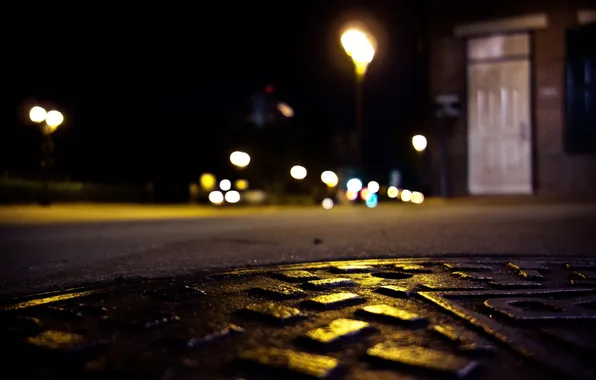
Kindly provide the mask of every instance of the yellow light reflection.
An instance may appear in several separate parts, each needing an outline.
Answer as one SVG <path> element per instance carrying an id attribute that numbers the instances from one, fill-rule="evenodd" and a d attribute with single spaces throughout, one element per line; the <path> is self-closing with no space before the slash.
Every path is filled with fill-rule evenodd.
<path id="1" fill-rule="evenodd" d="M 87 296 L 97 292 L 98 291 L 83 291 L 85 292 L 80 292 L 64 294 L 53 296 L 27 301 L 22 302 L 14 305 L 4 306 L 6 307 L 0 307 L 0 310 L 17 310 L 35 306 L 37 306 L 57 302 L 80 297 Z"/>

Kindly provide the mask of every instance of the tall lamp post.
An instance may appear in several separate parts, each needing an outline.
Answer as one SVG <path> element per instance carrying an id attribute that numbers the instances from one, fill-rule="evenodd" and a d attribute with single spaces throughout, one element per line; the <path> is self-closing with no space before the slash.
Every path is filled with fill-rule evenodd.
<path id="1" fill-rule="evenodd" d="M 420 155 L 418 166 L 418 174 L 421 186 L 426 186 L 426 174 L 427 170 L 426 155 L 424 153 L 427 147 L 427 140 L 425 136 L 419 134 L 412 137 L 412 145 L 414 149 Z M 421 191 L 425 191 L 425 189 Z"/>
<path id="2" fill-rule="evenodd" d="M 43 174 L 43 190 L 42 197 L 40 201 L 41 205 L 49 205 L 51 202 L 49 188 L 49 172 L 50 168 L 53 164 L 53 157 L 54 145 L 52 135 L 63 122 L 64 121 L 64 117 L 61 112 L 54 110 L 47 112 L 44 108 L 37 106 L 31 108 L 29 115 L 30 120 L 34 123 L 38 124 L 44 137 L 43 142 L 41 147 L 42 153 L 40 164 Z"/>
<path id="3" fill-rule="evenodd" d="M 362 167 L 363 161 L 363 114 L 362 85 L 367 68 L 374 56 L 375 52 L 374 42 L 371 36 L 361 30 L 356 28 L 345 30 L 341 37 L 341 43 L 348 56 L 351 57 L 355 67 L 356 81 L 356 118 L 355 131 L 357 147 L 357 164 Z"/>

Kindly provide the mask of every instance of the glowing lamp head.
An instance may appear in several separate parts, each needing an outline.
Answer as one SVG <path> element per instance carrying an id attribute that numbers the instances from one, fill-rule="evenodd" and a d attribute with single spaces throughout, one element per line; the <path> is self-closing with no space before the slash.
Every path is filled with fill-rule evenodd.
<path id="1" fill-rule="evenodd" d="M 364 31 L 354 28 L 345 31 L 341 37 L 341 43 L 348 56 L 351 57 L 356 67 L 356 71 L 358 75 L 364 75 L 367 67 L 374 58 L 375 50 L 372 39 Z"/>
<path id="2" fill-rule="evenodd" d="M 427 146 L 427 139 L 422 135 L 416 135 L 412 137 L 412 144 L 414 148 L 417 152 L 421 152 L 425 150 Z"/>
<path id="3" fill-rule="evenodd" d="M 46 120 L 47 113 L 45 109 L 41 107 L 37 106 L 33 107 L 32 107 L 29 113 L 29 117 L 32 122 L 36 123 L 40 123 Z"/>
<path id="4" fill-rule="evenodd" d="M 305 167 L 298 165 L 296 165 L 291 168 L 290 173 L 291 177 L 295 179 L 300 180 L 304 179 L 307 175 L 307 171 Z"/>
<path id="5" fill-rule="evenodd" d="M 224 196 L 222 192 L 218 191 L 214 191 L 210 192 L 208 197 L 210 202 L 215 205 L 221 205 L 224 201 Z"/>
<path id="6" fill-rule="evenodd" d="M 239 151 L 235 151 L 230 154 L 230 161 L 233 165 L 238 167 L 241 168 L 248 166 L 251 160 L 250 155 L 244 152 Z"/>
<path id="7" fill-rule="evenodd" d="M 348 191 L 349 190 L 357 193 L 358 192 L 363 188 L 363 184 L 361 180 L 357 178 L 353 178 L 349 180 L 348 179 L 346 186 Z"/>
<path id="8" fill-rule="evenodd" d="M 52 128 L 54 129 L 56 128 L 63 123 L 64 119 L 64 117 L 62 113 L 58 111 L 54 110 L 47 112 L 47 114 L 45 120 L 47 125 Z"/>
<path id="9" fill-rule="evenodd" d="M 321 175 L 321 181 L 329 187 L 334 187 L 338 185 L 339 179 L 337 175 L 332 171 L 324 171 Z"/>

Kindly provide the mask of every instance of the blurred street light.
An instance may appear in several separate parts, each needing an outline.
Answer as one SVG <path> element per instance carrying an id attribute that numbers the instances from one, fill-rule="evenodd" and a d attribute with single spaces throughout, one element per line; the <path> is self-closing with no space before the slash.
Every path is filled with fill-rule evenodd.
<path id="1" fill-rule="evenodd" d="M 377 193 L 379 191 L 380 187 L 379 183 L 375 181 L 370 181 L 367 186 L 368 190 L 371 194 Z"/>
<path id="2" fill-rule="evenodd" d="M 225 193 L 225 201 L 232 204 L 238 203 L 240 201 L 241 197 L 239 192 L 234 190 L 232 190 Z"/>
<path id="3" fill-rule="evenodd" d="M 210 202 L 215 205 L 221 205 L 224 201 L 224 196 L 222 192 L 218 191 L 211 191 L 208 197 Z"/>
<path id="4" fill-rule="evenodd" d="M 412 137 L 412 144 L 414 148 L 417 152 L 421 152 L 425 150 L 427 146 L 427 139 L 422 135 L 416 135 Z"/>
<path id="5" fill-rule="evenodd" d="M 371 39 L 364 31 L 356 29 L 349 29 L 342 34 L 341 39 L 341 43 L 348 56 L 352 58 L 355 68 L 356 75 L 360 77 L 364 76 L 367 68 L 373 58 L 375 53 L 375 49 L 371 40 Z"/>
<path id="6" fill-rule="evenodd" d="M 227 191 L 231 189 L 231 181 L 227 179 L 224 179 L 220 181 L 219 186 L 222 191 Z"/>
<path id="7" fill-rule="evenodd" d="M 410 190 L 404 189 L 401 193 L 401 200 L 404 202 L 408 202 L 412 200 L 412 193 Z"/>
<path id="8" fill-rule="evenodd" d="M 365 187 L 361 189 L 360 194 L 361 199 L 365 201 L 369 199 L 371 195 L 375 194 L 371 192 L 370 192 L 368 188 Z"/>
<path id="9" fill-rule="evenodd" d="M 202 174 L 199 181 L 200 181 L 201 188 L 205 191 L 210 191 L 214 189 L 216 185 L 216 178 L 213 174 L 207 173 L 203 173 L 205 174 Z"/>
<path id="10" fill-rule="evenodd" d="M 45 120 L 47 125 L 54 130 L 60 125 L 62 124 L 64 120 L 64 116 L 61 112 L 54 110 L 52 110 L 47 113 L 46 118 Z"/>
<path id="11" fill-rule="evenodd" d="M 354 192 L 358 192 L 362 189 L 363 185 L 361 180 L 357 178 L 353 178 L 349 180 L 348 179 L 346 186 L 347 190 L 353 191 Z"/>
<path id="12" fill-rule="evenodd" d="M 245 190 L 247 189 L 249 185 L 247 180 L 241 179 L 235 181 L 235 185 L 236 189 L 241 190 Z"/>
<path id="13" fill-rule="evenodd" d="M 37 106 L 33 106 L 35 107 L 32 107 L 29 113 L 29 117 L 32 122 L 36 123 L 40 123 L 46 120 L 46 117 L 47 113 L 45 109 L 41 107 Z"/>
<path id="14" fill-rule="evenodd" d="M 424 201 L 424 196 L 422 193 L 415 191 L 413 193 L 412 191 L 411 201 L 412 203 L 417 204 L 422 204 Z"/>
<path id="15" fill-rule="evenodd" d="M 54 143 L 52 137 L 52 133 L 64 122 L 64 117 L 62 113 L 56 110 L 52 110 L 48 112 L 43 108 L 39 106 L 33 106 L 29 112 L 29 117 L 32 122 L 40 125 L 41 132 L 44 136 L 44 140 L 41 148 L 42 150 L 42 158 L 40 164 L 43 171 L 43 192 L 40 201 L 41 205 L 49 205 L 51 202 L 50 198 L 49 183 L 50 178 L 49 169 L 53 164 L 54 160 L 53 159 Z"/>
<path id="16" fill-rule="evenodd" d="M 358 192 L 356 191 L 351 190 L 347 190 L 346 193 L 346 198 L 351 201 L 352 201 L 356 200 L 358 196 Z"/>
<path id="17" fill-rule="evenodd" d="M 363 139 L 362 84 L 367 68 L 374 56 L 375 52 L 374 41 L 372 36 L 367 35 L 364 31 L 354 28 L 344 31 L 340 39 L 342 45 L 348 56 L 351 57 L 355 67 L 355 72 L 357 81 L 356 94 L 356 119 L 355 130 L 357 145 L 357 161 L 358 165 L 362 165 L 362 152 L 363 148 L 362 143 Z"/>
<path id="18" fill-rule="evenodd" d="M 365 203 L 367 207 L 372 208 L 376 207 L 378 203 L 378 198 L 377 194 L 370 194 L 370 196 L 366 199 Z"/>
<path id="19" fill-rule="evenodd" d="M 307 171 L 304 167 L 299 165 L 295 165 L 290 169 L 290 173 L 291 177 L 295 179 L 300 180 L 304 179 L 307 175 Z"/>
<path id="20" fill-rule="evenodd" d="M 294 116 L 294 112 L 292 108 L 288 105 L 286 103 L 280 102 L 279 104 L 278 102 L 277 108 L 284 117 L 290 118 Z"/>
<path id="21" fill-rule="evenodd" d="M 333 200 L 330 198 L 324 198 L 322 202 L 322 206 L 325 210 L 329 210 L 333 208 L 334 204 Z"/>
<path id="22" fill-rule="evenodd" d="M 230 154 L 230 162 L 235 166 L 241 168 L 243 168 L 249 165 L 250 161 L 251 160 L 250 155 L 245 152 L 237 151 L 235 151 Z"/>
<path id="23" fill-rule="evenodd" d="M 387 194 L 389 198 L 393 198 L 391 199 L 397 198 L 399 192 L 396 186 L 390 186 L 387 191 Z"/>
<path id="24" fill-rule="evenodd" d="M 324 171 L 321 175 L 321 181 L 331 188 L 336 187 L 339 181 L 339 180 L 338 176 L 332 171 Z"/>

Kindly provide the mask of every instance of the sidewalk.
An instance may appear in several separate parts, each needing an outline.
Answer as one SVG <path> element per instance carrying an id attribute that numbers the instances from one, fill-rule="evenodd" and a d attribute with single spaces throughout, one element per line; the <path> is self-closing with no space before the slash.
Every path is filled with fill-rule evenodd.
<path id="1" fill-rule="evenodd" d="M 432 197 L 426 198 L 424 203 L 430 205 L 449 204 L 456 205 L 460 204 L 477 205 L 538 205 L 561 204 L 596 204 L 596 195 L 570 196 L 533 195 L 528 195 L 524 196 L 479 196 L 457 197 L 448 198 Z"/>

